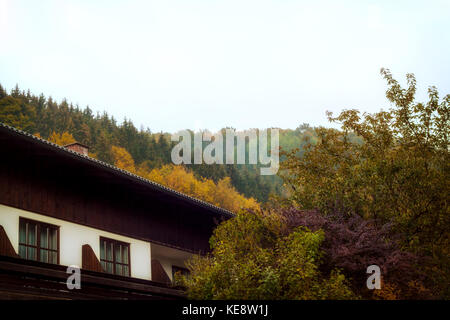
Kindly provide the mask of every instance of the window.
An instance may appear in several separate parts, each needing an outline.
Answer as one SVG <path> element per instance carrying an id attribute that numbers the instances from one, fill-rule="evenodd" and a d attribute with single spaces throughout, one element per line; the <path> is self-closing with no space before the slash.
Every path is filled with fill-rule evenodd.
<path id="1" fill-rule="evenodd" d="M 58 264 L 59 262 L 59 228 L 60 227 L 44 223 L 23 218 L 20 218 L 19 223 L 19 256 L 24 259 L 33 260 L 47 263 Z"/>
<path id="2" fill-rule="evenodd" d="M 172 269 L 172 277 L 173 281 L 175 278 L 175 274 L 178 273 L 182 275 L 182 276 L 189 277 L 190 275 L 190 273 L 188 269 L 182 267 L 174 266 L 173 264 Z"/>
<path id="3" fill-rule="evenodd" d="M 110 239 L 105 238 L 101 237 L 100 240 L 100 261 L 102 266 L 104 270 L 108 273 L 125 276 L 130 276 L 130 255 L 129 244 Z"/>

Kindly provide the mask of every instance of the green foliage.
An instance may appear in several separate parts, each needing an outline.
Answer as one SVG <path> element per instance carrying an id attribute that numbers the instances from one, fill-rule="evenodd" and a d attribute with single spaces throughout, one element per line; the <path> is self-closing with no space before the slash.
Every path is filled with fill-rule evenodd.
<path id="1" fill-rule="evenodd" d="M 34 128 L 34 120 L 36 115 L 34 109 L 20 100 L 11 96 L 6 96 L 0 99 L 0 122 L 8 124 L 16 128 L 27 131 L 32 131 Z"/>
<path id="2" fill-rule="evenodd" d="M 7 96 L 7 94 L 6 89 L 5 91 L 3 87 L 0 83 L 0 100 Z"/>
<path id="3" fill-rule="evenodd" d="M 356 298 L 348 286 L 345 277 L 335 269 L 330 275 L 322 275 L 319 270 L 321 262 L 321 251 L 320 246 L 324 237 L 322 231 L 312 232 L 305 228 L 298 228 L 293 233 L 285 234 L 286 227 L 277 215 L 248 212 L 241 212 L 236 217 L 225 222 L 217 227 L 210 241 L 212 251 L 210 255 L 206 257 L 195 256 L 188 264 L 191 274 L 188 278 L 177 277 L 179 283 L 187 288 L 188 296 L 193 299 L 351 299 Z"/>
<path id="4" fill-rule="evenodd" d="M 450 220 L 448 202 L 450 191 L 450 165 L 448 139 L 450 114 L 449 110 L 450 95 L 445 96 L 440 102 L 436 87 L 429 88 L 429 102 L 415 103 L 416 80 L 412 74 L 407 75 L 408 89 L 403 89 L 387 69 L 380 72 L 388 82 L 387 98 L 394 104 L 392 109 L 374 114 L 362 114 L 357 110 L 344 110 L 337 118 L 329 114 L 330 121 L 341 123 L 341 130 L 321 128 L 316 129 L 317 143 L 305 145 L 303 158 L 292 152 L 285 153 L 287 159 L 282 165 L 284 179 L 291 188 L 291 199 L 294 204 L 305 209 L 317 208 L 326 213 L 334 210 L 352 215 L 356 214 L 366 218 L 374 218 L 384 223 L 389 222 L 394 224 L 394 233 L 403 235 L 404 240 L 403 244 L 404 248 L 431 258 L 433 262 L 424 268 L 436 276 L 435 286 L 441 286 L 441 290 L 448 290 L 449 276 L 449 240 Z M 351 135 L 357 135 L 361 140 L 351 139 Z"/>

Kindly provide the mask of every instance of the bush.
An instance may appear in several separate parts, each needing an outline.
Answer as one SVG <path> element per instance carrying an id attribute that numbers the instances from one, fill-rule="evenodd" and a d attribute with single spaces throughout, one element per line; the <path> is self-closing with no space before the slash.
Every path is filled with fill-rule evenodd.
<path id="1" fill-rule="evenodd" d="M 324 239 L 324 235 L 322 231 L 313 232 L 304 227 L 297 228 L 288 234 L 284 233 L 286 226 L 278 215 L 249 212 L 241 212 L 236 217 L 224 222 L 217 227 L 211 240 L 212 253 L 205 257 L 196 256 L 188 264 L 191 274 L 188 278 L 178 277 L 179 284 L 186 287 L 189 298 L 194 299 L 352 299 L 357 297 L 351 290 L 344 275 L 335 269 L 325 277 L 320 271 L 322 260 L 321 245 Z"/>

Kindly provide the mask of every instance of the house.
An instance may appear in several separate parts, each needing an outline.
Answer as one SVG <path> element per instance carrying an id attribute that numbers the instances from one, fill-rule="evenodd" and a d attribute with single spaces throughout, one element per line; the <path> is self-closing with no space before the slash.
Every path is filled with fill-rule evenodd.
<path id="1" fill-rule="evenodd" d="M 193 254 L 206 254 L 209 249 L 209 239 L 216 224 L 233 216 L 231 212 L 175 191 L 126 171 L 89 157 L 87 146 L 77 143 L 62 147 L 6 125 L 0 123 L 0 298 L 22 299 L 49 298 L 80 299 L 116 298 L 121 299 L 171 299 L 184 297 L 183 291 L 170 285 L 176 271 L 187 272 L 185 263 Z M 67 290 L 67 266 L 81 266 L 81 289 Z"/>

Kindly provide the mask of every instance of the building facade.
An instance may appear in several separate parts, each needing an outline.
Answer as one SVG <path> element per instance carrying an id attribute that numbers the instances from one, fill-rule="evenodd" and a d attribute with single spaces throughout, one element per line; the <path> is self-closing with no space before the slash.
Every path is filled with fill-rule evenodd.
<path id="1" fill-rule="evenodd" d="M 0 297 L 13 298 L 105 298 L 183 298 L 183 291 L 170 285 L 175 272 L 187 273 L 185 262 L 194 254 L 205 254 L 209 249 L 208 242 L 214 228 L 219 222 L 234 215 L 230 212 L 185 195 L 89 157 L 87 147 L 77 143 L 62 147 L 0 123 L 0 278 Z M 81 267 L 82 289 L 68 292 L 64 286 L 65 271 L 68 266 Z M 26 277 L 33 278 L 33 286 L 27 285 Z M 45 288 L 50 282 L 54 288 Z"/>

